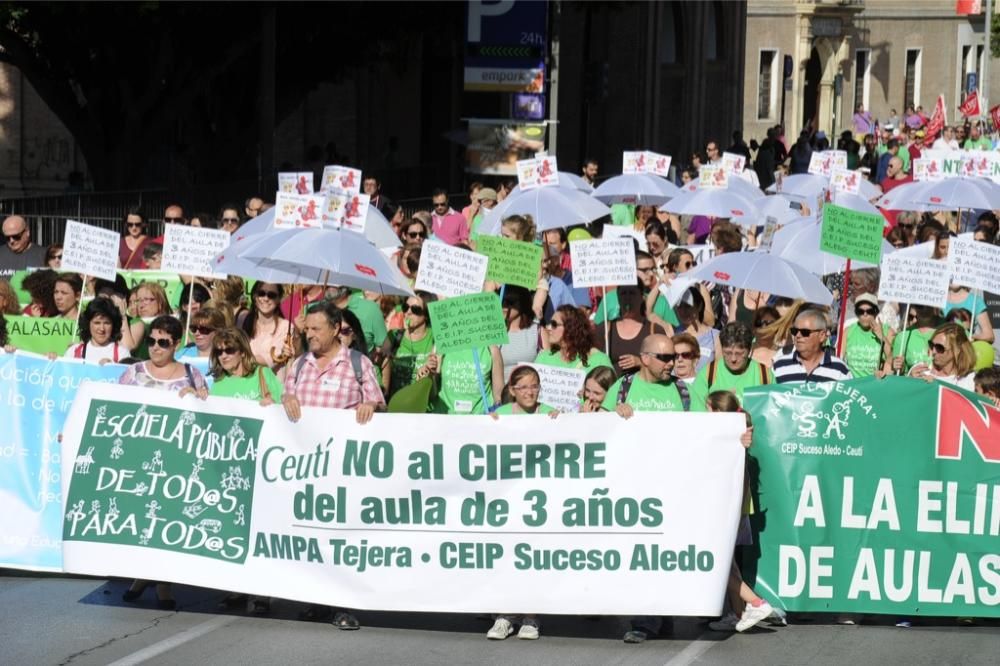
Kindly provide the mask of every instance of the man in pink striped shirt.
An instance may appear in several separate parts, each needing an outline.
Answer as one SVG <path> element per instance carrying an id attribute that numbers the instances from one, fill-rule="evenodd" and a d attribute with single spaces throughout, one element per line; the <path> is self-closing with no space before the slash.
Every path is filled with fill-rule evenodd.
<path id="1" fill-rule="evenodd" d="M 465 217 L 459 212 L 450 207 L 447 193 L 444 189 L 438 188 L 433 192 L 432 199 L 434 209 L 432 215 L 432 234 L 438 240 L 449 245 L 467 244 L 469 239 L 469 224 Z"/>

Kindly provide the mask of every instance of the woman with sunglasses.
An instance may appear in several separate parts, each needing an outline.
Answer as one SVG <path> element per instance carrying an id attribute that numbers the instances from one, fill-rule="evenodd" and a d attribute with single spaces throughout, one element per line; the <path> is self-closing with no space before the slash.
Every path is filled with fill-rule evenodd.
<path id="1" fill-rule="evenodd" d="M 242 323 L 241 328 L 250 340 L 251 349 L 258 364 L 273 368 L 278 365 L 274 358 L 291 357 L 292 352 L 286 348 L 291 323 L 284 317 L 279 305 L 284 295 L 284 287 L 279 284 L 264 282 L 256 282 L 252 288 L 249 312 Z"/>
<path id="2" fill-rule="evenodd" d="M 609 356 L 595 347 L 595 334 L 593 326 L 580 309 L 569 305 L 559 306 L 542 332 L 542 349 L 533 362 L 539 364 L 558 367 L 590 370 L 595 367 L 602 366 L 614 369 Z"/>
<path id="3" fill-rule="evenodd" d="M 280 403 L 283 390 L 282 383 L 270 368 L 257 362 L 250 346 L 250 340 L 243 331 L 232 327 L 220 329 L 215 333 L 210 347 L 209 366 L 214 382 L 209 392 L 210 395 L 257 401 L 262 406 Z"/>
<path id="4" fill-rule="evenodd" d="M 213 341 L 217 332 L 227 327 L 229 323 L 224 313 L 214 307 L 204 307 L 192 315 L 187 338 L 192 341 L 182 348 L 176 358 L 193 361 L 195 359 L 210 359 L 213 347 Z"/>
<path id="5" fill-rule="evenodd" d="M 134 357 L 144 359 L 149 358 L 148 351 L 146 346 L 147 324 L 157 318 L 171 314 L 170 306 L 165 292 L 162 286 L 154 282 L 144 281 L 135 286 L 130 294 L 129 303 L 135 302 L 135 317 L 129 318 L 125 302 L 118 303 L 123 319 L 129 323 L 123 327 L 122 344 L 129 349 Z"/>
<path id="6" fill-rule="evenodd" d="M 146 234 L 146 220 L 137 207 L 128 211 L 123 220 L 125 232 L 120 241 L 119 250 L 119 267 L 126 270 L 147 269 L 143 256 L 143 251 L 151 239 Z"/>
<path id="7" fill-rule="evenodd" d="M 913 366 L 907 374 L 911 377 L 920 378 L 930 381 L 935 380 L 951 384 L 970 391 L 975 391 L 974 370 L 976 357 L 974 349 L 966 334 L 965 329 L 954 323 L 946 323 L 934 330 L 928 343 L 928 349 L 931 356 L 931 364 L 919 363 Z"/>
<path id="8" fill-rule="evenodd" d="M 954 309 L 964 309 L 971 313 L 975 307 L 972 341 L 981 340 L 989 344 L 994 342 L 995 334 L 982 292 L 978 291 L 973 292 L 966 286 L 951 284 L 949 290 L 944 310 L 945 317 Z"/>
<path id="9" fill-rule="evenodd" d="M 410 243 L 414 243 L 421 246 L 428 236 L 427 226 L 420 219 L 412 218 L 404 228 L 401 240 L 406 244 Z"/>
<path id="10" fill-rule="evenodd" d="M 845 332 L 845 341 L 843 358 L 854 378 L 859 378 L 873 376 L 879 371 L 886 373 L 891 370 L 893 332 L 887 324 L 882 323 L 879 317 L 879 306 L 877 298 L 873 294 L 865 293 L 857 296 L 854 301 L 854 311 L 857 321 L 848 326 Z"/>
<path id="11" fill-rule="evenodd" d="M 129 366 L 119 379 L 119 384 L 175 392 L 182 396 L 193 394 L 202 399 L 208 397 L 208 390 L 204 376 L 195 368 L 188 364 L 177 361 L 174 356 L 183 334 L 182 324 L 171 315 L 157 316 L 151 323 L 145 344 L 149 351 L 149 359 Z M 174 610 L 176 606 L 169 583 L 156 583 L 157 606 L 163 610 Z M 152 582 L 144 580 L 135 580 L 123 596 L 123 600 L 129 602 L 137 600 Z"/>
<path id="12" fill-rule="evenodd" d="M 60 271 L 63 254 L 63 246 L 60 244 L 53 244 L 48 246 L 45 256 L 45 266 L 54 270 Z"/>
<path id="13" fill-rule="evenodd" d="M 678 333 L 672 337 L 673 346 L 676 357 L 673 370 L 673 374 L 676 378 L 685 382 L 690 385 L 696 379 L 700 362 L 700 346 L 697 339 L 689 333 Z"/>
<path id="14" fill-rule="evenodd" d="M 941 311 L 934 307 L 919 305 L 910 305 L 908 313 L 908 320 L 903 331 L 897 334 L 892 344 L 892 371 L 896 373 L 907 373 L 918 364 L 928 365 L 931 360 L 928 349 L 928 345 L 936 327 L 942 323 Z"/>
<path id="15" fill-rule="evenodd" d="M 681 301 L 674 309 L 680 323 L 677 331 L 690 334 L 698 341 L 700 352 L 696 371 L 699 371 L 714 359 L 722 356 L 722 348 L 719 339 L 719 330 L 709 325 L 704 318 L 704 313 L 707 309 L 700 289 L 692 287 L 686 291 Z"/>
<path id="16" fill-rule="evenodd" d="M 219 228 L 232 234 L 242 225 L 242 217 L 239 210 L 234 204 L 226 204 L 221 207 L 218 217 L 219 221 Z"/>

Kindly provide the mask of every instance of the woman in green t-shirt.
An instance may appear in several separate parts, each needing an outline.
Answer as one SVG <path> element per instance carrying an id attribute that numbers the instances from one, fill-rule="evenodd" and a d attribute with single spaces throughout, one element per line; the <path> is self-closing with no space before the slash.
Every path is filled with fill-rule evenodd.
<path id="1" fill-rule="evenodd" d="M 909 372 L 912 367 L 920 363 L 930 364 L 931 360 L 928 344 L 936 327 L 942 323 L 941 312 L 938 308 L 920 305 L 910 305 L 906 329 L 898 334 L 893 342 L 892 351 L 893 356 L 892 369 L 895 374 L 902 370 L 904 374 Z"/>
<path id="2" fill-rule="evenodd" d="M 229 397 L 257 401 L 262 407 L 280 402 L 282 395 L 282 384 L 271 369 L 257 363 L 250 346 L 249 338 L 242 330 L 235 328 L 225 328 L 215 333 L 210 359 L 210 371 L 215 380 L 209 392 L 212 396 Z"/>
<path id="3" fill-rule="evenodd" d="M 430 323 L 428 304 L 436 300 L 434 294 L 418 291 L 412 296 L 408 297 L 402 307 L 404 318 L 404 326 L 402 330 L 391 331 L 387 337 L 382 350 L 385 358 L 384 381 L 389 396 L 401 389 L 412 384 L 421 378 L 420 371 L 426 365 L 434 347 L 434 338 Z"/>
<path id="4" fill-rule="evenodd" d="M 854 378 L 873 376 L 880 371 L 886 374 L 891 368 L 892 333 L 888 326 L 878 321 L 879 307 L 877 299 L 873 294 L 861 294 L 855 300 L 854 312 L 858 320 L 846 329 L 843 358 Z"/>
<path id="5" fill-rule="evenodd" d="M 535 359 L 535 363 L 544 365 L 587 370 L 599 366 L 613 367 L 609 357 L 603 352 L 594 347 L 595 334 L 593 326 L 580 309 L 569 305 L 563 305 L 557 309 L 543 331 L 542 337 L 543 349 Z"/>

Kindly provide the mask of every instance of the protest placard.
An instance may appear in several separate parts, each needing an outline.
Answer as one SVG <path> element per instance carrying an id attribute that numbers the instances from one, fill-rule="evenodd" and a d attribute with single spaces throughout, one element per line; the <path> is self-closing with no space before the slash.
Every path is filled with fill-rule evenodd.
<path id="1" fill-rule="evenodd" d="M 808 166 L 808 173 L 816 175 L 820 175 L 829 177 L 832 173 L 833 163 L 832 155 L 827 152 L 813 152 L 810 158 L 810 162 Z"/>
<path id="2" fill-rule="evenodd" d="M 622 174 L 632 174 L 645 173 L 645 151 L 623 151 L 623 159 Z"/>
<path id="3" fill-rule="evenodd" d="M 746 163 L 746 157 L 743 155 L 734 153 L 724 152 L 722 155 L 722 169 L 729 174 L 740 174 L 744 170 Z"/>
<path id="4" fill-rule="evenodd" d="M 328 228 L 343 229 L 359 233 L 363 233 L 370 203 L 370 195 L 364 194 L 349 194 L 328 193 L 325 199 L 322 216 L 323 226 Z"/>
<path id="5" fill-rule="evenodd" d="M 434 332 L 435 345 L 438 352 L 443 354 L 451 352 L 488 346 L 505 344 L 509 341 L 506 323 L 502 311 L 499 296 L 494 292 L 483 292 L 430 302 L 428 306 Z"/>
<path id="6" fill-rule="evenodd" d="M 308 228 L 321 227 L 323 222 L 322 215 L 326 201 L 326 196 L 319 194 L 302 195 L 283 193 L 276 194 L 274 228 Z"/>
<path id="7" fill-rule="evenodd" d="M 765 224 L 758 243 L 758 251 L 763 251 L 770 252 L 773 245 L 774 234 L 779 229 L 777 218 L 768 215 L 765 219 Z"/>
<path id="8" fill-rule="evenodd" d="M 865 213 L 829 203 L 824 206 L 821 227 L 820 249 L 825 252 L 839 256 L 872 264 L 878 264 L 882 255 L 883 232 L 885 220 L 881 215 Z"/>
<path id="9" fill-rule="evenodd" d="M 538 401 L 562 412 L 578 412 L 580 408 L 580 392 L 583 388 L 586 376 L 586 371 L 581 369 L 566 368 L 537 364 L 528 364 L 538 372 L 541 384 L 541 389 Z"/>
<path id="10" fill-rule="evenodd" d="M 699 189 L 726 189 L 728 186 L 728 174 L 721 166 L 715 165 L 704 165 L 698 170 L 699 178 Z"/>
<path id="11" fill-rule="evenodd" d="M 326 165 L 324 169 L 321 182 L 321 187 L 320 192 L 324 194 L 332 193 L 349 194 L 356 194 L 360 192 L 362 181 L 362 174 L 361 170 L 345 166 L 337 165 Z"/>
<path id="12" fill-rule="evenodd" d="M 831 157 L 831 172 L 836 169 L 847 170 L 847 153 L 843 150 L 828 150 L 824 152 Z"/>
<path id="13" fill-rule="evenodd" d="M 908 256 L 898 253 L 884 255 L 881 264 L 881 276 L 878 296 L 880 300 L 902 303 L 926 305 L 939 308 L 944 307 L 947 296 L 951 273 L 948 262 L 940 260 Z"/>
<path id="14" fill-rule="evenodd" d="M 64 237 L 61 270 L 67 272 L 74 272 L 111 281 L 115 280 L 121 236 L 113 230 L 96 227 L 67 219 Z"/>
<path id="15" fill-rule="evenodd" d="M 856 171 L 851 171 L 844 169 L 836 168 L 832 171 L 831 178 L 831 187 L 834 191 L 855 194 L 859 194 L 860 188 L 861 174 Z"/>
<path id="16" fill-rule="evenodd" d="M 604 238 L 625 237 L 636 240 L 641 251 L 648 252 L 648 243 L 644 234 L 631 226 L 605 225 L 602 233 Z"/>
<path id="17" fill-rule="evenodd" d="M 555 156 L 541 156 L 517 161 L 518 185 L 523 192 L 540 187 L 551 186 L 558 186 L 559 182 L 557 161 Z"/>
<path id="18" fill-rule="evenodd" d="M 918 182 L 942 180 L 944 176 L 941 169 L 941 161 L 930 158 L 917 158 L 912 161 L 913 180 Z"/>
<path id="19" fill-rule="evenodd" d="M 285 172 L 278 174 L 279 191 L 285 193 L 290 193 L 304 195 L 314 193 L 314 177 L 312 172 Z"/>
<path id="20" fill-rule="evenodd" d="M 487 274 L 489 259 L 484 255 L 434 241 L 426 241 L 422 247 L 420 266 L 414 288 L 436 294 L 441 297 L 451 297 L 480 292 Z"/>
<path id="21" fill-rule="evenodd" d="M 617 285 L 635 285 L 637 280 L 635 255 L 632 238 L 628 237 L 607 239 L 579 240 L 570 242 L 571 259 L 573 268 L 573 285 L 577 288 L 610 286 Z"/>
<path id="22" fill-rule="evenodd" d="M 738 524 L 746 454 L 737 441 L 745 426 L 744 414 L 639 413 L 627 420 L 612 414 L 510 417 L 380 414 L 361 427 L 352 411 L 303 407 L 301 419 L 291 423 L 280 406 L 214 397 L 203 401 L 135 387 L 85 384 L 73 404 L 63 437 L 63 564 L 67 572 L 175 582 L 306 602 L 400 611 L 489 612 L 497 608 L 528 609 L 540 613 L 720 615 Z M 671 433 L 667 447 L 649 433 Z"/>
<path id="23" fill-rule="evenodd" d="M 18 350 L 42 354 L 53 353 L 61 356 L 76 339 L 78 324 L 75 319 L 32 317 L 21 315 L 4 315 L 8 334 L 8 343 Z"/>
<path id="24" fill-rule="evenodd" d="M 518 241 L 502 237 L 483 235 L 477 241 L 477 252 L 489 258 L 486 279 L 501 284 L 509 284 L 518 285 L 534 291 L 537 287 L 541 264 L 542 248 L 533 243 Z"/>
<path id="25" fill-rule="evenodd" d="M 645 163 L 646 173 L 663 177 L 669 177 L 669 174 L 672 156 L 660 154 L 652 151 L 645 151 Z"/>
<path id="26" fill-rule="evenodd" d="M 974 240 L 969 237 L 959 236 L 951 239 L 948 252 L 948 261 L 952 274 L 952 281 L 957 284 L 992 292 L 1000 292 L 1000 247 L 992 244 Z"/>
<path id="27" fill-rule="evenodd" d="M 174 272 L 185 275 L 192 275 L 209 278 L 227 278 L 226 274 L 217 273 L 213 270 L 214 258 L 225 251 L 232 237 L 226 230 L 167 224 L 165 228 L 163 250 L 162 270 Z"/>

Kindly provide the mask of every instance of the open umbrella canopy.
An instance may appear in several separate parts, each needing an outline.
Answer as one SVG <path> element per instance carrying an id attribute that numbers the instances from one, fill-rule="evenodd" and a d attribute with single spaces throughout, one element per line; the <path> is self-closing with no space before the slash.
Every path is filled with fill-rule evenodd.
<path id="1" fill-rule="evenodd" d="M 658 176 L 647 174 L 623 174 L 608 179 L 599 185 L 592 193 L 593 197 L 606 204 L 622 203 L 640 205 L 660 205 L 680 194 L 680 189 L 672 183 Z"/>
<path id="2" fill-rule="evenodd" d="M 753 202 L 766 196 L 764 192 L 758 187 L 738 176 L 732 175 L 727 180 L 727 185 L 726 190 L 743 197 Z M 693 180 L 681 187 L 681 192 L 690 193 L 696 192 L 702 189 L 698 180 Z"/>
<path id="3" fill-rule="evenodd" d="M 822 224 L 812 219 L 804 219 L 781 228 L 775 233 L 770 253 L 798 264 L 817 276 L 843 272 L 846 267 L 846 258 L 824 252 L 820 248 L 820 241 L 822 233 Z M 856 260 L 852 262 L 852 269 L 879 267 Z M 882 244 L 883 255 L 893 253 L 894 247 L 883 239 Z"/>
<path id="4" fill-rule="evenodd" d="M 576 190 L 589 194 L 595 189 L 580 176 L 567 172 L 560 171 L 558 174 L 558 183 L 557 187 Z M 511 196 L 523 192 L 519 185 L 515 185 L 511 192 Z"/>
<path id="5" fill-rule="evenodd" d="M 661 211 L 682 215 L 702 215 L 717 218 L 731 218 L 735 224 L 757 224 L 757 214 L 753 204 L 749 200 L 726 189 L 705 189 L 694 192 L 684 193 L 660 207 Z"/>
<path id="6" fill-rule="evenodd" d="M 700 266 L 685 273 L 684 277 L 692 280 L 713 282 L 739 288 L 756 290 L 779 296 L 796 299 L 800 298 L 813 303 L 828 305 L 833 301 L 833 296 L 818 278 L 802 266 L 772 254 L 761 252 L 734 252 L 716 256 Z"/>
<path id="7" fill-rule="evenodd" d="M 928 181 L 914 181 L 895 187 L 875 201 L 875 205 L 882 209 L 900 211 L 933 212 L 946 209 L 939 205 L 924 202 L 919 200 L 922 194 L 934 182 Z"/>
<path id="8" fill-rule="evenodd" d="M 832 198 L 832 204 L 858 212 L 876 215 L 881 215 L 881 211 L 874 205 L 866 199 L 861 196 L 852 194 L 845 192 L 834 192 Z"/>
<path id="9" fill-rule="evenodd" d="M 829 178 L 821 175 L 811 174 L 793 174 L 795 175 L 785 176 L 782 180 L 780 194 L 799 198 L 814 199 L 824 190 L 829 189 Z M 778 192 L 777 182 L 767 188 L 767 192 Z"/>
<path id="10" fill-rule="evenodd" d="M 323 278 L 316 283 L 336 284 L 391 295 L 411 295 L 412 291 L 399 283 L 398 273 L 393 271 L 388 259 L 362 236 L 353 232 L 331 229 L 314 228 L 279 230 L 248 237 L 249 242 L 239 251 L 239 257 L 263 267 L 277 269 L 289 272 L 318 270 Z"/>
<path id="11" fill-rule="evenodd" d="M 779 225 L 785 225 L 805 219 L 800 210 L 791 207 L 792 200 L 784 195 L 778 195 L 766 196 L 759 200 L 753 202 L 759 223 L 766 223 L 766 217 L 773 217 Z"/>
<path id="12" fill-rule="evenodd" d="M 576 189 L 548 186 L 512 194 L 486 214 L 480 226 L 479 234 L 499 236 L 502 220 L 511 215 L 531 215 L 538 232 L 571 226 L 587 224 L 610 214 L 610 208 L 592 197 Z"/>
<path id="13" fill-rule="evenodd" d="M 933 182 L 927 187 L 918 191 L 912 198 L 915 201 L 940 206 L 948 210 L 956 210 L 962 208 L 985 209 L 989 210 L 1000 209 L 1000 187 L 989 180 L 977 178 L 958 177 Z"/>
<path id="14" fill-rule="evenodd" d="M 401 242 L 388 221 L 380 211 L 374 206 L 369 206 L 363 236 L 378 249 L 401 247 Z M 267 231 L 274 230 L 275 208 L 271 208 L 246 222 L 234 233 L 234 241 L 242 236 L 247 236 Z"/>

